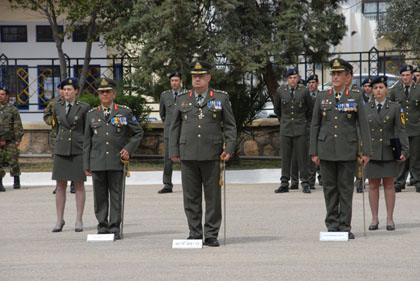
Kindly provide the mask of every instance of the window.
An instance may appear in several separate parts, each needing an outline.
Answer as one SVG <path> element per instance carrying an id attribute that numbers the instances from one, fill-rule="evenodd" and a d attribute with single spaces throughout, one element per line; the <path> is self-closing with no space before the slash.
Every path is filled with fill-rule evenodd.
<path id="1" fill-rule="evenodd" d="M 86 42 L 87 40 L 88 26 L 80 26 L 76 28 L 73 33 L 73 42 Z M 98 38 L 96 38 L 95 42 L 99 42 L 99 35 Z"/>
<path id="2" fill-rule="evenodd" d="M 17 26 L 1 26 L 1 42 L 27 42 L 27 28 L 25 25 L 21 25 Z"/>
<path id="3" fill-rule="evenodd" d="M 51 26 L 46 25 L 44 26 L 36 26 L 36 41 L 39 42 L 54 42 L 54 40 Z M 63 33 L 63 26 L 58 26 L 60 33 Z"/>
<path id="4" fill-rule="evenodd" d="M 60 70 L 59 66 L 38 66 L 38 101 L 39 109 L 43 109 L 46 107 L 49 100 L 59 95 L 58 91 L 57 86 L 60 82 Z"/>
<path id="5" fill-rule="evenodd" d="M 90 92 L 91 93 L 95 93 L 96 91 L 95 83 L 100 77 L 100 66 L 98 65 L 90 65 L 86 77 L 85 85 L 84 86 L 84 90 L 86 90 Z M 79 80 L 80 79 L 80 75 L 82 71 L 83 67 L 84 66 L 78 65 L 80 66 L 74 65 L 75 78 L 76 76 Z"/>
<path id="6" fill-rule="evenodd" d="M 380 19 L 386 14 L 387 10 L 390 5 L 389 1 L 371 0 L 364 0 L 363 3 L 363 14 L 364 14 L 366 18 L 374 20 L 376 19 Z"/>
<path id="7" fill-rule="evenodd" d="M 5 87 L 10 91 L 9 98 L 9 102 L 13 103 L 17 105 L 19 109 L 29 109 L 29 100 L 28 67 L 27 65 L 21 65 L 19 66 L 5 66 L 1 67 L 1 85 Z"/>

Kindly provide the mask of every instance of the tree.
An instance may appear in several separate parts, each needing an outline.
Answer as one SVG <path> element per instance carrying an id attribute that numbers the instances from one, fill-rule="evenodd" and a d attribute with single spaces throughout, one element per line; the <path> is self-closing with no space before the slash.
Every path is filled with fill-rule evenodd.
<path id="1" fill-rule="evenodd" d="M 420 7 L 416 1 L 400 0 L 391 0 L 386 14 L 383 18 L 378 18 L 378 33 L 386 35 L 392 44 L 401 49 L 411 49 L 416 55 L 420 55 L 420 45 L 417 43 L 420 42 L 420 31 L 418 27 L 420 23 L 420 19 L 418 15 L 420 11 Z"/>

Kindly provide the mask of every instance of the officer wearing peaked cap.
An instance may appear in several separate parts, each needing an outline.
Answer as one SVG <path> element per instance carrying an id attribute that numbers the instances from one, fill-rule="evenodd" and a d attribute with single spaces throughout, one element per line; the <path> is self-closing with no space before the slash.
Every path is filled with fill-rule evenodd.
<path id="1" fill-rule="evenodd" d="M 142 138 L 143 131 L 129 107 L 114 103 L 116 83 L 113 79 L 103 78 L 97 81 L 96 85 L 101 105 L 89 111 L 87 115 L 86 128 L 84 136 L 83 157 L 83 165 L 86 175 L 92 176 L 94 195 L 95 214 L 98 221 L 97 229 L 99 234 L 108 233 L 114 233 L 117 240 L 121 238 L 120 232 L 122 208 L 122 194 L 123 172 L 123 166 L 121 159 L 127 161 L 135 151 Z M 131 136 L 127 142 L 127 136 L 131 131 Z"/>
<path id="2" fill-rule="evenodd" d="M 281 183 L 279 188 L 275 190 L 275 193 L 283 193 L 289 191 L 288 182 L 291 176 L 290 171 L 293 153 L 296 157 L 300 171 L 300 175 L 303 191 L 305 193 L 311 193 L 308 181 L 307 152 L 307 128 L 311 118 L 313 106 L 313 100 L 310 96 L 308 89 L 303 86 L 298 84 L 299 75 L 297 69 L 291 69 L 286 72 L 287 86 L 282 86 L 278 88 L 274 102 L 274 110 L 280 122 L 280 136 L 282 163 L 282 174 L 280 179 Z"/>
<path id="3" fill-rule="evenodd" d="M 351 232 L 352 201 L 353 193 L 353 180 L 356 170 L 357 155 L 359 147 L 357 128 L 360 128 L 360 137 L 363 144 L 361 148 L 362 152 L 361 162 L 365 165 L 369 160 L 369 156 L 371 152 L 368 120 L 362 97 L 358 91 L 350 90 L 345 86 L 351 77 L 349 63 L 341 59 L 334 59 L 330 63 L 333 89 L 319 93 L 315 103 L 312 120 L 310 138 L 310 148 L 309 153 L 315 163 L 320 165 L 323 182 L 323 188 L 327 212 L 325 221 L 328 231 L 344 231 L 349 232 L 349 238 L 353 240 L 354 236 Z"/>
<path id="4" fill-rule="evenodd" d="M 160 98 L 160 107 L 159 112 L 161 119 L 164 123 L 164 162 L 163 181 L 164 187 L 157 193 L 171 193 L 173 188 L 172 179 L 172 167 L 173 163 L 169 157 L 169 131 L 172 120 L 172 116 L 176 105 L 176 100 L 179 95 L 186 92 L 182 88 L 182 73 L 178 71 L 171 73 L 169 77 L 170 81 L 171 89 L 166 91 L 162 92 Z"/>
<path id="5" fill-rule="evenodd" d="M 182 185 L 183 189 L 184 207 L 188 222 L 189 230 L 189 239 L 202 239 L 204 234 L 204 244 L 208 246 L 220 246 L 217 239 L 222 219 L 221 205 L 220 166 L 220 159 L 228 161 L 234 150 L 236 139 L 236 123 L 227 93 L 210 88 L 209 83 L 211 79 L 210 69 L 211 67 L 208 63 L 201 61 L 192 62 L 191 69 L 193 91 L 178 96 L 171 123 L 169 138 L 169 154 L 172 161 L 181 163 Z M 203 215 L 202 206 L 202 197 L 203 189 L 205 202 L 205 219 L 203 231 L 202 219 Z M 226 143 L 225 149 L 223 143 Z"/>
<path id="6" fill-rule="evenodd" d="M 412 65 L 404 65 L 400 70 L 401 82 L 390 90 L 390 100 L 399 103 L 404 112 L 406 129 L 409 139 L 409 153 L 410 157 L 404 162 L 398 164 L 399 172 L 395 180 L 395 191 L 398 192 L 405 188 L 408 172 L 410 171 L 417 192 L 420 192 L 420 111 L 420 88 L 413 80 L 413 76 L 412 72 L 414 68 Z"/>

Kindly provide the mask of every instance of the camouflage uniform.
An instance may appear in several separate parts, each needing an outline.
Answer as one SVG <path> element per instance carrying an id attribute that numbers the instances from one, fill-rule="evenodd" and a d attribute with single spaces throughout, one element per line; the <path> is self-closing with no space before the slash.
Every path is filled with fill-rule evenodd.
<path id="1" fill-rule="evenodd" d="M 59 101 L 60 101 L 60 96 L 56 98 L 52 99 L 49 101 L 47 106 L 44 112 L 43 118 L 44 122 L 48 125 L 51 125 L 51 130 L 49 136 L 50 145 L 52 153 L 54 150 L 57 132 L 56 131 L 56 123 L 55 118 L 53 114 L 53 108 L 55 104 Z"/>
<path id="2" fill-rule="evenodd" d="M 22 124 L 18 109 L 13 105 L 9 103 L 0 104 L 0 141 L 6 141 L 5 145 L 1 147 L 0 162 L 0 176 L 2 179 L 5 175 L 4 167 L 8 165 L 11 169 L 10 174 L 15 177 L 20 175 L 20 170 L 18 162 L 18 153 L 17 148 L 15 142 L 21 142 L 24 133 Z M 3 157 L 6 156 L 6 159 Z"/>

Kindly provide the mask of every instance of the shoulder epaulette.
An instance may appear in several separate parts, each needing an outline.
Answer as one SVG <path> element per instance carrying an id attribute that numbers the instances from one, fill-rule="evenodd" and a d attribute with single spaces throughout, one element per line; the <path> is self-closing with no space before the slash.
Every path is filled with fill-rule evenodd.
<path id="1" fill-rule="evenodd" d="M 95 107 L 89 110 L 88 113 L 90 112 L 97 111 L 99 107 L 100 106 L 96 107 Z"/>
<path id="2" fill-rule="evenodd" d="M 127 109 L 131 110 L 131 108 L 125 105 L 123 105 L 117 104 L 118 107 Z"/>
<path id="3" fill-rule="evenodd" d="M 189 91 L 185 90 L 184 91 L 178 94 L 178 97 L 182 96 L 189 93 Z"/>
<path id="4" fill-rule="evenodd" d="M 225 91 L 213 89 L 214 92 L 217 93 L 227 95 L 229 94 Z"/>
<path id="5" fill-rule="evenodd" d="M 360 93 L 360 90 L 358 89 L 352 88 L 351 91 L 352 92 Z"/>

